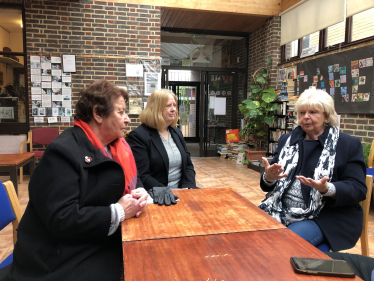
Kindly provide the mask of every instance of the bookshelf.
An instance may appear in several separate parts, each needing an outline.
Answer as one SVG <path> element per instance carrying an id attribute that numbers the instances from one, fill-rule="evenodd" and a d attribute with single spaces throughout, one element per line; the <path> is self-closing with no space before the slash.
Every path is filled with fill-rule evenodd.
<path id="1" fill-rule="evenodd" d="M 277 103 L 280 108 L 280 110 L 275 112 L 275 116 L 276 118 L 274 122 L 268 129 L 268 156 L 272 156 L 274 152 L 278 145 L 278 141 L 281 135 L 287 133 L 287 117 L 288 111 L 287 101 L 274 101 L 274 103 Z"/>

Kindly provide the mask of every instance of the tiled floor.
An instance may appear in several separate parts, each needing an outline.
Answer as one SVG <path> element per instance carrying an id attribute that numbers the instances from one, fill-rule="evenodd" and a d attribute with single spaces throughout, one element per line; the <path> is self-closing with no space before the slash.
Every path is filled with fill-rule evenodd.
<path id="1" fill-rule="evenodd" d="M 197 185 L 202 188 L 215 188 L 230 187 L 239 193 L 253 203 L 257 205 L 262 201 L 266 194 L 259 188 L 259 181 L 260 175 L 259 173 L 249 169 L 245 166 L 241 166 L 228 160 L 216 158 L 193 158 L 192 160 L 195 166 Z M 0 262 L 13 250 L 12 235 L 12 226 L 10 225 L 0 232 Z M 27 186 L 29 181 L 29 177 L 25 176 L 24 183 L 19 185 L 19 195 L 22 211 L 25 210 L 28 200 L 28 191 Z M 374 211 L 370 211 L 369 220 L 369 240 L 370 256 L 374 258 Z M 357 254 L 361 254 L 360 242 L 358 242 L 356 246 L 346 252 Z M 0 181 L 5 181 L 9 180 L 9 177 L 0 177 Z"/>

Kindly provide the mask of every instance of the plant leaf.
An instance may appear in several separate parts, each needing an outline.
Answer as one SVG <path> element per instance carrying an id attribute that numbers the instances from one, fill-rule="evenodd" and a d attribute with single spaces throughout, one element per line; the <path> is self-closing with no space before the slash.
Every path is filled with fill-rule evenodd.
<path id="1" fill-rule="evenodd" d="M 268 116 L 264 117 L 264 121 L 270 126 L 274 123 L 275 117 L 274 116 L 272 117 L 266 117 Z"/>
<path id="2" fill-rule="evenodd" d="M 255 80 L 258 82 L 262 84 L 265 84 L 266 82 L 266 80 L 264 78 L 260 77 L 259 77 Z"/>
<path id="3" fill-rule="evenodd" d="M 251 92 L 255 94 L 260 92 L 261 90 L 259 86 L 257 85 L 252 85 L 251 87 L 250 85 Z"/>
<path id="4" fill-rule="evenodd" d="M 269 57 L 266 59 L 266 63 L 269 64 L 270 64 L 272 60 L 271 57 Z"/>
<path id="5" fill-rule="evenodd" d="M 259 136 L 264 136 L 266 134 L 263 130 L 259 132 L 256 134 Z"/>
<path id="6" fill-rule="evenodd" d="M 275 99 L 277 95 L 275 92 L 273 93 L 266 93 L 262 95 L 262 100 L 268 103 L 269 103 L 275 100 Z"/>
<path id="7" fill-rule="evenodd" d="M 269 88 L 262 91 L 265 93 L 275 92 L 274 89 L 275 88 Z"/>

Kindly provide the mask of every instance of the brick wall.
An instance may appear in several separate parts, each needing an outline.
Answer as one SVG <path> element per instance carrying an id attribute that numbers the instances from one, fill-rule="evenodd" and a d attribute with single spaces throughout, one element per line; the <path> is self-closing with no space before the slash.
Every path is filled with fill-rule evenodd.
<path id="1" fill-rule="evenodd" d="M 126 56 L 138 56 L 142 57 L 149 56 L 160 57 L 160 7 L 155 6 L 83 0 L 77 1 L 26 1 L 27 54 L 50 54 L 55 57 L 64 54 L 76 54 L 77 73 L 72 74 L 72 107 L 73 110 L 78 99 L 79 91 L 96 79 L 106 78 L 119 86 L 136 86 L 141 97 L 144 87 L 143 78 L 126 78 L 125 73 L 125 62 L 138 63 L 143 61 L 126 60 Z M 50 127 L 59 127 L 62 131 L 73 123 L 52 123 Z M 138 115 L 131 115 L 131 129 L 139 125 Z M 30 128 L 48 126 L 48 123 L 35 124 L 30 116 Z M 155 60 L 151 61 L 145 60 L 153 68 L 159 69 L 159 61 Z M 31 117 L 31 104 L 28 112 Z M 30 69 L 28 75 L 30 78 Z"/>
<path id="2" fill-rule="evenodd" d="M 374 114 L 352 114 L 354 113 L 347 114 L 343 112 L 337 112 L 341 117 L 340 123 L 341 132 L 346 133 L 350 135 L 355 136 L 360 138 L 361 142 L 366 143 L 371 143 L 374 139 Z M 311 57 L 303 58 L 303 61 L 307 61 L 323 57 L 332 54 L 330 53 L 344 52 L 353 49 L 355 49 L 369 45 L 374 45 L 374 40 L 368 42 L 352 46 L 353 47 L 346 48 L 339 51 L 336 50 L 334 51 Z M 280 66 L 281 68 L 291 66 L 291 62 Z M 299 61 L 294 61 L 293 64 L 299 63 Z"/>
<path id="3" fill-rule="evenodd" d="M 250 35 L 249 42 L 248 65 L 248 89 L 252 82 L 252 76 L 256 70 L 267 65 L 265 61 L 268 57 L 272 58 L 271 70 L 270 79 L 270 87 L 276 88 L 277 82 L 277 73 L 278 65 L 281 60 L 280 35 L 281 28 L 280 27 L 280 16 L 274 16 L 266 21 L 266 24 Z M 268 150 L 267 143 L 267 134 L 263 137 L 257 139 L 261 141 L 260 147 L 257 147 L 257 150 Z M 240 113 L 238 116 L 242 116 Z"/>

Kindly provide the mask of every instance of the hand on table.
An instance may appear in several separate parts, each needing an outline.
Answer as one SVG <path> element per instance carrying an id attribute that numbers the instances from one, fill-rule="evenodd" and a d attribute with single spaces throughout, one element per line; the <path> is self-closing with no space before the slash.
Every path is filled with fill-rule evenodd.
<path id="1" fill-rule="evenodd" d="M 132 197 L 136 199 L 141 203 L 144 202 L 144 207 L 142 204 L 142 210 L 136 213 L 136 217 L 139 217 L 142 211 L 147 205 L 147 201 L 148 195 L 147 191 L 143 188 L 138 188 L 131 191 L 131 193 Z"/>
<path id="2" fill-rule="evenodd" d="M 278 180 L 287 176 L 287 174 L 281 174 L 284 170 L 280 164 L 273 163 L 275 164 L 270 165 L 267 159 L 263 157 L 262 158 L 265 164 L 265 171 L 264 176 L 266 181 L 270 183 L 272 183 Z"/>
<path id="3" fill-rule="evenodd" d="M 326 176 L 321 179 L 317 181 L 312 179 L 313 178 L 307 178 L 303 176 L 296 176 L 296 177 L 302 184 L 307 185 L 317 190 L 322 193 L 326 193 L 328 190 L 328 186 L 327 181 L 330 179 L 327 177 Z"/>

